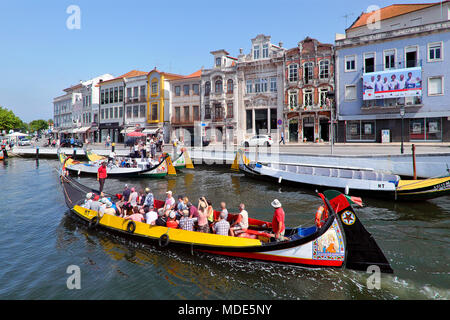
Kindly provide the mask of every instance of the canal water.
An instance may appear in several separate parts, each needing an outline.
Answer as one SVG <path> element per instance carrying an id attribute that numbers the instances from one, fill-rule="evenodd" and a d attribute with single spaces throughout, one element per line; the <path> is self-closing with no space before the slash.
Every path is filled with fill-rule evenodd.
<path id="1" fill-rule="evenodd" d="M 419 203 L 395 203 L 364 198 L 365 206 L 356 211 L 365 226 L 373 235 L 394 269 L 394 275 L 382 275 L 380 289 L 370 289 L 367 284 L 370 274 L 342 269 L 310 269 L 229 258 L 187 253 L 134 243 L 108 234 L 90 230 L 68 212 L 59 184 L 56 160 L 36 160 L 14 158 L 0 163 L 0 183 L 1 187 L 0 208 L 0 299 L 256 299 L 450 299 L 450 266 L 450 197 Z M 176 195 L 181 194 L 195 200 L 204 195 L 212 200 L 214 206 L 225 200 L 230 211 L 235 212 L 240 202 L 245 203 L 250 216 L 271 221 L 272 213 L 270 202 L 276 197 L 284 205 L 287 226 L 311 225 L 320 200 L 313 192 L 278 186 L 249 179 L 226 168 L 202 166 L 170 178 L 156 180 L 146 179 L 109 179 L 105 185 L 105 192 L 120 192 L 125 183 L 141 188 L 151 187 L 156 197 L 162 199 L 168 189 Z M 72 265 L 79 266 L 81 273 L 81 290 L 67 289 L 68 268 Z M 96 178 L 82 177 L 80 183 L 97 187 Z"/>

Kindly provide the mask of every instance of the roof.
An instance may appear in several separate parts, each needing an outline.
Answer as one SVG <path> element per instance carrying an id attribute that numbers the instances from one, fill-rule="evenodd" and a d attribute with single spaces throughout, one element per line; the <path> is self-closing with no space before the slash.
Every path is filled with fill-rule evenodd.
<path id="1" fill-rule="evenodd" d="M 183 75 L 176 74 L 165 72 L 160 71 L 156 69 L 156 66 L 154 69 L 147 73 L 150 74 L 152 72 L 156 72 L 160 74 L 165 76 L 168 80 L 176 79 L 180 79 L 184 77 Z"/>
<path id="2" fill-rule="evenodd" d="M 169 79 L 174 81 L 178 80 L 191 79 L 196 78 L 200 78 L 202 74 L 202 69 L 200 69 L 191 74 L 186 76 L 178 76 L 180 77 Z"/>
<path id="3" fill-rule="evenodd" d="M 384 20 L 392 18 L 413 12 L 428 8 L 437 5 L 448 2 L 450 0 L 446 0 L 441 2 L 428 3 L 416 4 L 394 4 L 380 9 L 380 20 Z M 363 26 L 367 24 L 369 19 L 373 14 L 373 12 L 363 12 L 347 30 L 354 29 Z"/>
<path id="4" fill-rule="evenodd" d="M 149 74 L 147 73 L 149 72 L 140 71 L 136 70 L 132 70 L 118 77 L 108 80 L 100 82 L 96 85 L 98 87 L 107 83 L 113 82 L 119 80 L 126 78 L 131 78 L 140 76 Z"/>

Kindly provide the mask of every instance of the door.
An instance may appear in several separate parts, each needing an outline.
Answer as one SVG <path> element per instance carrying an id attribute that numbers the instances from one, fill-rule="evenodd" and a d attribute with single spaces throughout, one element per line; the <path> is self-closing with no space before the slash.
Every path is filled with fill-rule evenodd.
<path id="1" fill-rule="evenodd" d="M 298 142 L 298 119 L 294 119 L 289 122 L 289 141 L 292 142 Z"/>

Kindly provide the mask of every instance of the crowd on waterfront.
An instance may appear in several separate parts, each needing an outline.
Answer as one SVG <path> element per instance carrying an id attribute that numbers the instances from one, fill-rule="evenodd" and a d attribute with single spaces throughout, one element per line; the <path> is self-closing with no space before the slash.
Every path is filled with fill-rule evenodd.
<path id="1" fill-rule="evenodd" d="M 87 193 L 83 207 L 98 212 L 101 218 L 105 213 L 136 222 L 142 222 L 151 225 L 182 229 L 189 231 L 196 231 L 204 233 L 213 233 L 226 236 L 244 236 L 249 227 L 249 216 L 242 202 L 239 206 L 239 212 L 234 219 L 230 216 L 225 202 L 220 202 L 220 210 L 217 210 L 216 215 L 211 201 L 205 197 L 200 197 L 196 206 L 191 202 L 187 196 L 179 195 L 176 201 L 171 190 L 166 192 L 166 198 L 164 202 L 155 201 L 154 195 L 148 187 L 144 190 L 137 190 L 136 188 L 125 185 L 123 192 L 116 195 L 118 201 L 114 202 L 111 198 L 106 197 L 103 193 L 99 195 L 92 193 Z M 275 239 L 280 240 L 284 240 L 285 224 L 284 226 L 285 214 L 279 201 L 276 199 L 271 203 L 275 210 L 272 222 L 272 229 Z"/>

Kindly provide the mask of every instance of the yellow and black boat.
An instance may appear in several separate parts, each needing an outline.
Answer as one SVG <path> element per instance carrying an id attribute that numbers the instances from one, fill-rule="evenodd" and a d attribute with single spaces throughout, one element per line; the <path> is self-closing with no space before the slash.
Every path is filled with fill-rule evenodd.
<path id="1" fill-rule="evenodd" d="M 275 241 L 271 228 L 271 222 L 254 219 L 249 219 L 249 229 L 240 237 L 235 237 L 150 225 L 143 222 L 136 222 L 122 218 L 118 216 L 105 214 L 101 217 L 98 212 L 84 208 L 82 204 L 87 193 L 91 192 L 97 194 L 99 192 L 77 182 L 65 174 L 61 174 L 60 178 L 65 201 L 72 213 L 88 224 L 90 228 L 102 229 L 114 234 L 140 242 L 154 244 L 161 247 L 169 247 L 178 248 L 193 253 L 197 252 L 277 263 L 317 268 L 347 268 L 356 270 L 367 271 L 368 266 L 378 266 L 381 272 L 392 273 L 393 271 L 388 261 L 370 233 L 366 231 L 353 209 L 349 198 L 336 191 L 327 191 L 320 195 L 322 204 L 327 216 L 321 224 L 305 228 L 286 228 L 286 241 Z M 164 201 L 154 201 L 155 208 L 163 206 Z M 119 197 L 112 195 L 107 195 L 114 203 Z M 228 218 L 231 222 L 237 216 L 230 213 Z"/>

